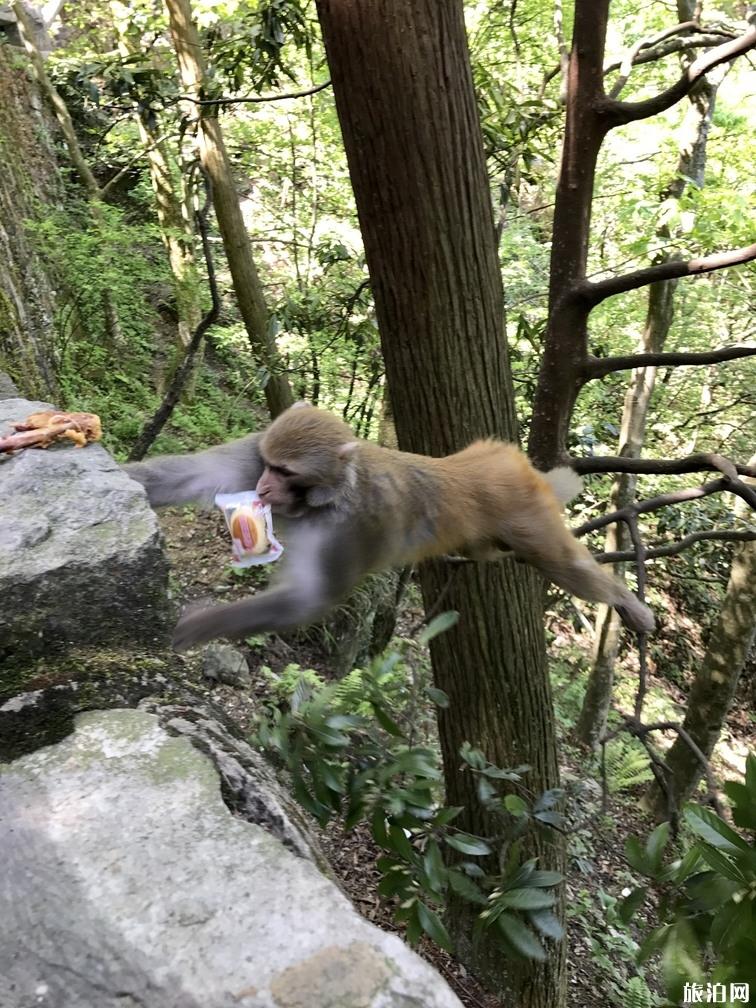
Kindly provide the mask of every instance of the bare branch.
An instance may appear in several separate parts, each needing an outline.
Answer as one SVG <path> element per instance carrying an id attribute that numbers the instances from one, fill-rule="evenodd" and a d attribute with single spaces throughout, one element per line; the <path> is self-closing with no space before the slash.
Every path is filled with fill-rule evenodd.
<path id="1" fill-rule="evenodd" d="M 581 475 L 596 473 L 615 473 L 619 472 L 652 475 L 675 475 L 703 471 L 722 471 L 720 457 L 707 453 L 697 453 L 683 458 L 666 460 L 662 459 L 633 458 L 621 456 L 598 456 L 571 458 L 568 463 Z M 756 477 L 756 466 L 751 466 L 731 463 L 739 476 Z"/>
<path id="2" fill-rule="evenodd" d="M 725 477 L 696 488 L 685 488 L 631 504 L 617 511 L 604 515 L 585 523 L 572 531 L 576 538 L 620 520 L 626 520 L 626 515 L 651 513 L 664 507 L 700 499 L 722 491 L 732 492 L 740 496 L 756 510 L 756 491 L 739 481 L 735 483 Z"/>
<path id="3" fill-rule="evenodd" d="M 646 559 L 653 559 L 677 555 L 683 552 L 691 546 L 700 541 L 747 542 L 756 541 L 756 528 L 741 531 L 731 530 L 713 530 L 694 532 L 687 535 L 678 541 L 661 546 L 647 548 Z M 600 554 L 594 554 L 594 559 L 601 563 L 617 563 L 635 560 L 636 555 L 635 550 L 609 552 Z"/>
<path id="4" fill-rule="evenodd" d="M 702 274 L 748 262 L 756 258 L 756 243 L 744 247 L 686 261 L 670 260 L 629 273 L 594 282 L 586 280 L 575 286 L 574 295 L 582 299 L 592 306 L 596 306 L 606 298 L 657 282 Z"/>
<path id="5" fill-rule="evenodd" d="M 756 346 L 735 346 L 704 352 L 668 352 L 635 354 L 607 357 L 590 357 L 585 361 L 585 381 L 594 380 L 614 372 L 636 368 L 692 365 L 697 366 L 707 365 L 745 358 L 756 355 Z"/>
<path id="6" fill-rule="evenodd" d="M 633 46 L 629 48 L 625 55 L 618 65 L 620 73 L 609 94 L 609 99 L 616 99 L 626 84 L 641 49 L 652 47 L 672 36 L 689 33 L 697 30 L 699 26 L 693 21 L 688 21 L 664 30 L 649 39 L 639 39 Z"/>
<path id="7" fill-rule="evenodd" d="M 704 53 L 687 68 L 677 82 L 663 92 L 643 101 L 633 102 L 621 102 L 608 97 L 599 103 L 598 110 L 605 116 L 610 128 L 627 123 L 651 117 L 673 106 L 683 98 L 700 78 L 710 70 L 722 63 L 730 61 L 756 47 L 756 27 L 752 26 L 742 35 L 728 41 Z"/>
<path id="8" fill-rule="evenodd" d="M 632 60 L 633 66 L 657 61 L 669 55 L 685 50 L 699 48 L 709 48 L 721 43 L 723 38 L 734 38 L 733 33 L 709 28 L 706 34 L 678 37 L 674 38 L 650 48 L 650 44 L 646 43 L 642 44 L 638 53 Z M 624 60 L 608 64 L 604 69 L 605 76 L 623 67 Z M 610 97 L 616 97 L 613 87 Z"/>
<path id="9" fill-rule="evenodd" d="M 188 95 L 179 95 L 170 102 L 186 101 L 199 106 L 226 106 L 247 103 L 252 104 L 295 99 L 315 94 L 331 86 L 331 80 L 329 79 L 322 83 L 300 91 L 275 95 L 236 97 L 222 97 L 210 99 L 203 99 Z"/>

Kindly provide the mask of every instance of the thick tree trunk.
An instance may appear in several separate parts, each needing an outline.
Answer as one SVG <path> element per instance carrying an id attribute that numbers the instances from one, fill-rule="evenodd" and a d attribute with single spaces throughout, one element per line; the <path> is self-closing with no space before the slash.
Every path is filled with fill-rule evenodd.
<path id="1" fill-rule="evenodd" d="M 599 606 L 594 641 L 594 660 L 576 732 L 578 739 L 595 748 L 605 731 L 611 700 L 615 664 L 619 648 L 621 625 L 615 609 Z M 679 199 L 690 180 L 700 189 L 704 183 L 707 141 L 713 116 L 718 85 L 704 78 L 689 96 L 690 104 L 683 122 L 677 165 L 670 181 L 661 195 L 663 200 Z M 640 458 L 644 444 L 647 418 L 656 378 L 656 367 L 634 369 L 625 397 L 618 450 L 620 456 Z M 672 324 L 677 280 L 669 280 L 650 285 L 645 328 L 637 352 L 657 353 L 662 351 Z M 637 478 L 632 474 L 618 474 L 612 488 L 609 510 L 616 510 L 635 500 Z M 630 549 L 629 535 L 623 522 L 610 527 L 605 540 L 605 551 L 610 552 Z M 670 240 L 670 229 L 665 225 L 656 233 L 665 241 Z M 618 564 L 614 568 L 619 577 L 624 577 L 625 564 Z M 666 261 L 670 257 L 662 256 L 657 261 Z"/>
<path id="2" fill-rule="evenodd" d="M 274 339 L 269 328 L 269 317 L 262 287 L 254 260 L 215 106 L 199 106 L 198 142 L 201 163 L 211 183 L 213 203 L 238 304 L 253 351 L 268 373 L 264 391 L 271 416 L 275 417 L 292 403 L 293 397 L 286 377 L 282 374 Z M 202 97 L 205 72 L 199 35 L 192 17 L 190 0 L 166 0 L 172 38 L 179 64 L 183 86 L 191 97 Z"/>
<path id="3" fill-rule="evenodd" d="M 756 543 L 748 542 L 736 548 L 733 558 L 730 576 L 722 608 L 709 640 L 705 656 L 691 687 L 683 727 L 707 759 L 711 757 L 730 708 L 738 681 L 756 636 Z M 678 810 L 691 795 L 704 773 L 700 760 L 683 738 L 678 736 L 664 759 L 670 773 L 669 781 L 672 801 Z M 647 800 L 657 818 L 666 819 L 669 814 L 668 798 L 655 783 L 648 793 Z"/>
<path id="4" fill-rule="evenodd" d="M 399 444 L 403 449 L 437 455 L 453 451 L 482 435 L 516 436 L 512 390 L 504 336 L 502 296 L 489 194 L 460 0 L 319 0 L 318 7 L 371 277 Z M 432 644 L 435 683 L 450 696 L 450 706 L 439 718 L 448 802 L 465 806 L 464 828 L 491 836 L 493 824 L 478 802 L 471 775 L 459 772 L 459 749 L 465 740 L 480 746 L 491 760 L 504 766 L 529 763 L 528 788 L 537 793 L 558 783 L 553 717 L 545 661 L 540 584 L 532 570 L 508 564 L 466 566 L 455 573 L 440 608 L 461 611 L 459 625 Z M 524 1008 L 556 1008 L 565 1001 L 562 949 L 542 968 L 506 962 L 493 942 L 474 951 L 456 929 L 460 954 L 496 989 Z M 442 563 L 424 566 L 420 578 L 427 609 L 437 605 L 451 573 Z M 561 865 L 561 843 L 540 837 L 533 843 L 543 865 Z"/>

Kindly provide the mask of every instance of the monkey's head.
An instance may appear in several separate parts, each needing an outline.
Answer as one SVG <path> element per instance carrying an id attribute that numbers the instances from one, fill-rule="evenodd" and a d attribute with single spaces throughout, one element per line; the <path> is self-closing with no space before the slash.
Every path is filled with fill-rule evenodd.
<path id="1" fill-rule="evenodd" d="M 355 468 L 352 456 L 357 446 L 353 433 L 345 423 L 333 415 L 300 402 L 286 411 L 275 420 L 260 438 L 259 447 L 265 467 L 256 489 L 263 502 L 271 507 L 273 513 L 292 518 L 301 516 L 311 509 L 337 505 L 346 499 L 355 482 Z"/>

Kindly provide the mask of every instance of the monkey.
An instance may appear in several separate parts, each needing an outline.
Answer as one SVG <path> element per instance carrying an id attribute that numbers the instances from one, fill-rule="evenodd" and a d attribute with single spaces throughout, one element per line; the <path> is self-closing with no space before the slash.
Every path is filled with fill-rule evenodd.
<path id="1" fill-rule="evenodd" d="M 217 637 L 238 638 L 261 632 L 285 631 L 320 619 L 352 590 L 365 574 L 453 553 L 477 559 L 495 559 L 506 548 L 572 595 L 613 606 L 629 630 L 648 632 L 654 628 L 654 615 L 623 583 L 601 567 L 565 525 L 562 506 L 582 488 L 581 478 L 566 466 L 541 474 L 515 445 L 494 439 L 479 440 L 453 455 L 437 458 L 403 452 L 358 439 L 343 420 L 303 402 L 287 409 L 263 431 L 193 455 L 160 457 L 124 466 L 127 474 L 142 484 L 152 507 L 186 503 L 211 503 L 216 493 L 255 489 L 282 527 L 286 549 L 279 573 L 271 587 L 251 597 L 229 604 L 185 611 L 175 628 L 173 647 L 182 651 Z"/>

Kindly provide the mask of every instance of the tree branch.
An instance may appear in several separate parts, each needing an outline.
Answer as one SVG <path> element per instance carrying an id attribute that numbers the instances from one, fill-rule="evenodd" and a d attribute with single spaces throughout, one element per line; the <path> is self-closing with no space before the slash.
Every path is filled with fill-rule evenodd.
<path id="1" fill-rule="evenodd" d="M 718 31 L 708 28 L 705 34 L 672 38 L 662 44 L 655 44 L 651 41 L 642 43 L 638 52 L 632 60 L 632 65 L 636 66 L 661 59 L 668 55 L 685 50 L 699 48 L 709 48 L 721 43 L 723 38 L 732 39 L 734 35 L 723 30 Z M 624 65 L 624 60 L 614 62 L 605 66 L 603 73 L 607 75 L 620 69 Z M 610 97 L 616 97 L 613 87 Z"/>
<path id="2" fill-rule="evenodd" d="M 585 381 L 595 380 L 613 372 L 636 368 L 692 365 L 699 366 L 712 364 L 749 357 L 756 354 L 756 346 L 735 346 L 704 352 L 668 352 L 633 354 L 621 356 L 601 357 L 589 356 L 584 365 Z"/>
<path id="3" fill-rule="evenodd" d="M 199 106 L 226 106 L 245 103 L 263 103 L 301 98 L 317 93 L 331 86 L 331 80 L 329 79 L 322 83 L 300 91 L 275 95 L 238 97 L 234 98 L 224 97 L 209 99 L 203 99 L 188 95 L 179 95 L 170 102 L 186 101 Z"/>
<path id="4" fill-rule="evenodd" d="M 221 303 L 208 231 L 207 221 L 211 200 L 210 180 L 202 173 L 206 191 L 204 206 L 195 213 L 196 228 L 200 236 L 207 270 L 208 283 L 211 295 L 211 307 L 200 321 L 193 333 L 182 360 L 170 384 L 160 405 L 153 415 L 144 425 L 128 455 L 128 461 L 137 461 L 141 460 L 171 415 L 180 397 L 192 370 L 195 356 L 207 332 L 215 323 L 220 315 Z"/>
<path id="5" fill-rule="evenodd" d="M 650 117 L 670 108 L 682 99 L 699 79 L 710 70 L 724 62 L 728 62 L 756 47 L 756 27 L 750 27 L 745 33 L 718 46 L 703 54 L 688 67 L 677 82 L 663 92 L 643 101 L 633 102 L 621 102 L 608 97 L 599 101 L 597 110 L 604 115 L 609 123 L 609 128 Z"/>
<path id="6" fill-rule="evenodd" d="M 622 456 L 596 456 L 571 458 L 567 463 L 581 475 L 597 473 L 630 473 L 650 475 L 675 475 L 703 471 L 722 471 L 722 457 L 711 453 L 698 453 L 679 459 L 660 459 L 634 458 Z M 756 478 L 756 466 L 743 465 L 736 463 L 728 463 L 733 467 L 729 472 L 734 472 L 739 476 L 745 476 Z"/>
<path id="7" fill-rule="evenodd" d="M 747 542 L 756 541 L 756 529 L 748 529 L 743 531 L 731 530 L 713 530 L 694 532 L 687 535 L 680 540 L 661 546 L 647 548 L 646 559 L 652 559 L 677 555 L 683 552 L 691 546 L 700 541 Z M 616 563 L 636 560 L 635 550 L 628 550 L 594 554 L 594 559 L 600 563 Z"/>
<path id="8" fill-rule="evenodd" d="M 573 531 L 574 536 L 579 537 L 617 521 L 626 521 L 628 516 L 650 513 L 665 507 L 706 497 L 715 493 L 725 491 L 737 494 L 756 511 L 756 491 L 741 481 L 733 481 L 725 477 L 696 488 L 685 488 L 642 501 L 635 502 L 619 510 L 599 517 L 583 524 Z"/>
<path id="9" fill-rule="evenodd" d="M 664 30 L 649 39 L 638 39 L 634 45 L 630 47 L 623 58 L 617 66 L 620 72 L 619 76 L 609 94 L 609 99 L 616 99 L 626 84 L 641 49 L 652 47 L 672 36 L 691 33 L 699 28 L 695 21 L 688 21 Z M 604 75 L 608 71 L 604 69 Z"/>
<path id="10" fill-rule="evenodd" d="M 609 297 L 658 282 L 690 276 L 694 276 L 748 262 L 756 258 L 756 243 L 744 247 L 686 261 L 670 260 L 626 274 L 608 278 L 598 282 L 584 281 L 576 285 L 573 294 L 594 307 Z"/>

